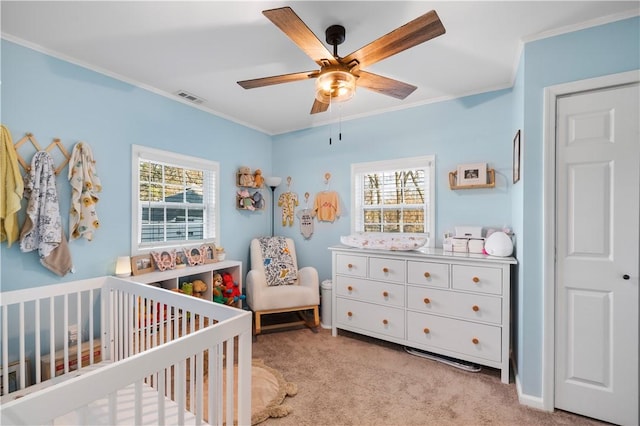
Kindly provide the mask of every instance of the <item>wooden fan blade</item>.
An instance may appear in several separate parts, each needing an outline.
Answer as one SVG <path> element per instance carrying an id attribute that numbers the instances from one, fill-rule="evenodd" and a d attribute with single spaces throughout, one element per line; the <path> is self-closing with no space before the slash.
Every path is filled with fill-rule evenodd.
<path id="1" fill-rule="evenodd" d="M 359 73 L 359 77 L 357 81 L 357 86 L 399 99 L 404 99 L 414 91 L 418 87 L 413 85 L 389 78 L 361 70 Z"/>
<path id="2" fill-rule="evenodd" d="M 328 110 L 329 106 L 329 104 L 323 103 L 315 99 L 311 109 L 310 114 L 314 114 L 324 112 Z"/>
<path id="3" fill-rule="evenodd" d="M 341 59 L 344 64 L 350 64 L 355 60 L 358 62 L 361 69 L 436 37 L 445 33 L 445 29 L 436 12 L 433 10 L 425 14 L 381 37 L 358 50 Z"/>
<path id="4" fill-rule="evenodd" d="M 287 74 L 275 76 L 254 79 L 248 80 L 240 81 L 236 82 L 245 89 L 255 88 L 284 83 L 286 83 L 315 78 L 319 75 L 319 71 L 315 70 L 314 71 L 310 71 Z"/>
<path id="5" fill-rule="evenodd" d="M 319 39 L 315 35 L 290 7 L 284 7 L 282 8 L 272 9 L 263 11 L 263 14 L 292 40 L 299 48 L 319 65 L 324 66 L 328 63 L 332 65 L 339 65 L 338 61 Z"/>

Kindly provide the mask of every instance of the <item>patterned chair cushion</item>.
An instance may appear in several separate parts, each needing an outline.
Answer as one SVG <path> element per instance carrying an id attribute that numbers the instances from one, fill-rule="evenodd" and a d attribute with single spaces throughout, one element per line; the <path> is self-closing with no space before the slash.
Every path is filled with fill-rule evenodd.
<path id="1" fill-rule="evenodd" d="M 266 279 L 268 286 L 290 285 L 296 283 L 298 274 L 297 267 L 294 262 L 285 238 L 283 237 L 261 237 L 259 240 L 262 253 L 263 263 Z"/>

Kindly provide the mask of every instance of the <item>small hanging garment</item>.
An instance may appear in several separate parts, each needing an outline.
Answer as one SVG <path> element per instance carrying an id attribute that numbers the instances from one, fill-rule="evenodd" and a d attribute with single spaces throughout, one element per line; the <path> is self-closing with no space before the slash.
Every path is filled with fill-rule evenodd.
<path id="1" fill-rule="evenodd" d="M 333 222 L 341 214 L 340 209 L 340 203 L 338 193 L 334 191 L 324 191 L 317 194 L 314 201 L 313 215 L 319 221 Z"/>
<path id="2" fill-rule="evenodd" d="M 96 211 L 96 205 L 99 200 L 98 194 L 102 189 L 101 183 L 95 169 L 95 162 L 90 146 L 83 142 L 79 142 L 74 147 L 71 157 L 69 168 L 68 178 L 72 188 L 69 227 L 69 239 L 72 240 L 84 237 L 89 241 L 93 240 L 94 233 L 100 225 Z"/>
<path id="3" fill-rule="evenodd" d="M 19 165 L 16 152 L 9 129 L 0 124 L 0 224 L 0 242 L 7 240 L 7 246 L 10 247 L 12 243 L 18 240 L 19 236 L 18 212 L 20 211 L 24 190 L 24 183 L 19 169 Z"/>
<path id="4" fill-rule="evenodd" d="M 295 209 L 299 203 L 297 194 L 293 192 L 288 191 L 280 195 L 278 202 L 278 206 L 282 207 L 282 226 L 287 226 L 285 225 L 293 226 Z"/>
<path id="5" fill-rule="evenodd" d="M 314 227 L 312 214 L 312 210 L 306 208 L 297 211 L 296 215 L 299 219 L 300 225 L 300 230 L 305 239 L 310 239 L 314 231 Z"/>
<path id="6" fill-rule="evenodd" d="M 60 276 L 66 275 L 72 268 L 71 256 L 62 226 L 55 179 L 55 168 L 51 155 L 45 151 L 40 151 L 35 154 L 32 160 L 31 167 L 26 179 L 25 190 L 25 197 L 28 198 L 26 216 L 20 235 L 20 247 L 22 252 L 30 252 L 37 249 L 42 264 L 48 269 Z"/>

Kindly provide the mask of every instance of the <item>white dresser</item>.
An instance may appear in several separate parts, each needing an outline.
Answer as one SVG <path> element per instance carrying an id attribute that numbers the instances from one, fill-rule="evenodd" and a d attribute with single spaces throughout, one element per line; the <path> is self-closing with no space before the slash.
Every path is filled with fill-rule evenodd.
<path id="1" fill-rule="evenodd" d="M 511 257 L 502 258 L 475 254 L 445 252 L 441 249 L 423 249 L 415 251 L 391 251 L 359 249 L 341 245 L 332 247 L 332 334 L 336 337 L 338 329 L 346 330 L 478 364 L 501 369 L 501 381 L 509 384 L 510 328 L 510 269 L 517 261 Z"/>

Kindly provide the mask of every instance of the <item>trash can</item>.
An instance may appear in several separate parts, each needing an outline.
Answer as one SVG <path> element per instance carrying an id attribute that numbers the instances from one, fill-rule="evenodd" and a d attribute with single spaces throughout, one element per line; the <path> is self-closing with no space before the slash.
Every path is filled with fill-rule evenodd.
<path id="1" fill-rule="evenodd" d="M 321 284 L 321 327 L 327 329 L 332 328 L 332 280 L 324 280 Z"/>

